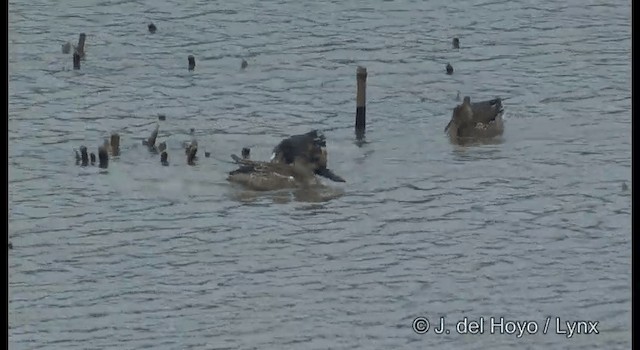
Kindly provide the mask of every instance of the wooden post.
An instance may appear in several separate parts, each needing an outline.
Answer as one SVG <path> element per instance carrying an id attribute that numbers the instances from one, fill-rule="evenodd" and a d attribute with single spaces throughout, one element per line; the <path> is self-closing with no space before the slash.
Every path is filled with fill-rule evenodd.
<path id="1" fill-rule="evenodd" d="M 164 166 L 168 166 L 169 164 L 168 159 L 168 155 L 166 151 L 163 151 L 161 154 L 161 164 Z"/>
<path id="2" fill-rule="evenodd" d="M 356 74 L 357 80 L 356 114 L 356 120 L 355 125 L 356 133 L 363 134 L 366 128 L 366 85 L 367 71 L 365 67 L 358 66 Z"/>
<path id="3" fill-rule="evenodd" d="M 99 166 L 99 168 L 105 169 L 108 168 L 109 159 L 108 156 L 108 152 L 105 146 L 100 146 L 98 150 Z"/>
<path id="4" fill-rule="evenodd" d="M 459 38 L 455 37 L 454 37 L 452 41 L 453 48 L 455 49 L 459 49 Z"/>
<path id="5" fill-rule="evenodd" d="M 120 136 L 119 135 L 118 133 L 112 133 L 111 136 L 110 145 L 112 154 L 114 157 L 119 155 Z"/>
<path id="6" fill-rule="evenodd" d="M 76 51 L 79 53 L 80 57 L 83 57 L 85 53 L 84 49 L 86 37 L 86 33 L 82 33 L 79 35 L 79 39 L 78 44 L 76 48 Z"/>
<path id="7" fill-rule="evenodd" d="M 75 70 L 79 70 L 80 68 L 80 59 L 81 59 L 80 55 L 76 50 L 73 55 L 73 67 Z"/>
<path id="8" fill-rule="evenodd" d="M 87 149 L 85 146 L 81 146 L 80 148 L 81 156 L 81 166 L 87 166 L 89 163 L 89 158 Z"/>

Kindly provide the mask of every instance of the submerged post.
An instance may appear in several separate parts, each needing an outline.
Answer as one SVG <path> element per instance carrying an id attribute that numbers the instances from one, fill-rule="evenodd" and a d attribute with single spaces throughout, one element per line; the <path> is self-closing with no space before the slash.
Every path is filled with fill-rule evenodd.
<path id="1" fill-rule="evenodd" d="M 161 163 L 163 166 L 167 166 L 169 165 L 168 158 L 168 153 L 165 151 L 164 150 L 161 154 Z"/>
<path id="2" fill-rule="evenodd" d="M 89 158 L 87 149 L 84 145 L 80 147 L 81 157 L 81 166 L 88 166 L 89 162 Z"/>
<path id="3" fill-rule="evenodd" d="M 189 71 L 193 71 L 194 70 L 196 65 L 195 61 L 195 57 L 193 55 L 189 55 L 188 58 L 188 69 Z"/>
<path id="4" fill-rule="evenodd" d="M 99 168 L 105 169 L 108 168 L 109 159 L 108 156 L 108 152 L 105 146 L 104 145 L 99 147 L 98 152 L 99 164 Z"/>
<path id="5" fill-rule="evenodd" d="M 355 128 L 357 134 L 364 134 L 366 126 L 366 85 L 367 71 L 365 67 L 358 66 L 356 74 L 357 80 L 356 112 L 356 117 Z"/>

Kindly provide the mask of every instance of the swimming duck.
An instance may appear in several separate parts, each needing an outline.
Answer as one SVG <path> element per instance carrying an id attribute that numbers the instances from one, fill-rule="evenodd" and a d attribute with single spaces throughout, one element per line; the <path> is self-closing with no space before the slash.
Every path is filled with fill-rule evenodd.
<path id="1" fill-rule="evenodd" d="M 270 162 L 253 161 L 248 159 L 249 154 L 243 150 L 243 158 L 233 155 L 232 157 L 236 163 L 241 164 L 240 168 L 229 173 L 228 181 L 239 183 L 255 190 L 262 191 L 289 188 L 303 187 L 319 183 L 315 175 L 323 176 L 337 182 L 346 182 L 327 168 L 327 162 L 326 141 L 324 135 L 320 132 L 315 130 L 305 134 L 292 136 L 280 142 L 274 149 Z"/>
<path id="2" fill-rule="evenodd" d="M 456 141 L 462 138 L 492 138 L 502 135 L 504 131 L 503 117 L 504 111 L 502 100 L 498 98 L 486 101 L 471 103 L 469 96 L 465 96 L 462 104 L 455 107 L 451 119 L 444 130 L 449 136 L 452 141 Z"/>

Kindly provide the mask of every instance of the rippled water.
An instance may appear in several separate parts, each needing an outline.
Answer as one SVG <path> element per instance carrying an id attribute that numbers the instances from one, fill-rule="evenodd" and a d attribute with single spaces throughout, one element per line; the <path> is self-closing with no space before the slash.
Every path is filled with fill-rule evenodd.
<path id="1" fill-rule="evenodd" d="M 9 2 L 9 237 L 15 248 L 9 251 L 9 344 L 12 349 L 152 348 L 157 349 L 270 349 L 563 348 L 625 349 L 630 347 L 631 129 L 630 3 L 626 1 L 446 1 L 217 1 L 167 2 L 145 1 L 55 1 Z M 309 131 L 312 127 L 326 131 L 331 168 L 349 181 L 345 184 L 327 183 L 338 197 L 320 202 L 288 193 L 251 195 L 225 182 L 227 172 L 235 168 L 228 156 L 249 145 L 253 158 L 264 159 L 283 136 Z M 476 100 L 506 97 L 506 129 L 503 143 L 463 148 L 451 145 L 443 133 L 459 92 Z M 540 322 L 540 331 L 534 335 L 457 335 L 455 321 L 493 317 Z M 122 134 L 122 156 L 111 160 L 108 172 L 74 166 L 73 149 L 85 144 L 94 150 L 112 130 Z M 359 64 L 368 68 L 367 143 L 359 146 L 354 139 L 355 69 Z M 159 113 L 167 114 L 159 138 L 168 142 L 172 166 L 165 167 L 139 143 L 152 129 Z M 541 334 L 547 316 L 598 322 L 599 334 L 558 335 L 553 320 L 547 335 Z M 213 153 L 194 167 L 187 166 L 180 146 L 193 126 L 202 149 Z M 79 32 L 87 32 L 87 56 L 80 71 L 73 71 L 71 56 L 60 53 L 63 41 L 76 41 Z M 450 335 L 415 334 L 410 324 L 418 316 L 430 317 L 433 328 L 441 315 L 452 325 Z M 187 55 L 196 57 L 196 71 L 187 71 Z M 460 36 L 461 50 L 450 49 L 453 36 Z M 149 35 L 147 24 L 153 20 L 159 31 Z M 451 77 L 444 73 L 447 61 L 456 69 Z M 250 66 L 239 69 L 243 57 Z"/>

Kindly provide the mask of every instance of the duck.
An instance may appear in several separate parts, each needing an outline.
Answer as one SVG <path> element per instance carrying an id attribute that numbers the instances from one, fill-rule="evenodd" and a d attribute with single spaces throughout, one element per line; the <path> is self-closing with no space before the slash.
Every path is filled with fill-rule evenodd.
<path id="1" fill-rule="evenodd" d="M 283 140 L 273 149 L 273 155 L 268 162 L 248 160 L 248 152 L 243 152 L 243 158 L 233 155 L 231 159 L 240 164 L 240 168 L 229 173 L 228 181 L 241 184 L 255 190 L 262 191 L 310 186 L 319 183 L 316 175 L 322 176 L 336 182 L 346 182 L 343 178 L 333 173 L 327 166 L 326 138 L 319 130 L 313 130 L 305 134 L 294 135 Z"/>
<path id="2" fill-rule="evenodd" d="M 490 100 L 472 103 L 469 96 L 465 96 L 462 103 L 454 108 L 451 119 L 443 131 L 449 135 L 451 141 L 461 141 L 461 139 L 485 139 L 494 138 L 502 135 L 504 131 L 504 121 L 503 123 L 504 108 L 500 97 Z"/>

